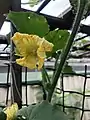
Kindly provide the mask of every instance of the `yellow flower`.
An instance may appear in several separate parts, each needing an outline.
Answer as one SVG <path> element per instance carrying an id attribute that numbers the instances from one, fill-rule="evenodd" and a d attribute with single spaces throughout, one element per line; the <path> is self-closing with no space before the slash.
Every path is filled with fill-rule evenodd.
<path id="1" fill-rule="evenodd" d="M 7 116 L 7 119 L 5 120 L 13 120 L 18 110 L 18 106 L 17 103 L 12 104 L 10 107 L 5 108 L 4 112 Z"/>
<path id="2" fill-rule="evenodd" d="M 21 58 L 16 60 L 17 64 L 19 64 L 19 65 L 27 67 L 31 69 L 35 69 L 36 68 L 41 69 L 44 63 L 44 59 L 46 58 L 46 52 L 48 52 L 52 51 L 53 46 L 54 45 L 43 38 L 40 38 L 40 37 L 36 35 L 22 34 L 18 32 L 16 32 L 12 38 L 13 41 L 20 54 Z"/>

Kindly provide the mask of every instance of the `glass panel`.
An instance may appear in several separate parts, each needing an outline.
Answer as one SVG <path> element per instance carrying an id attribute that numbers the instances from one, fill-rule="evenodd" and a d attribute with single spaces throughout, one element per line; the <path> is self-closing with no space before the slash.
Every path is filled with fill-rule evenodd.
<path id="1" fill-rule="evenodd" d="M 10 22 L 5 21 L 3 24 L 3 25 L 0 31 L 0 35 L 8 35 L 6 34 L 10 33 Z"/>
<path id="2" fill-rule="evenodd" d="M 52 16 L 57 17 L 61 18 L 59 17 L 63 17 L 63 15 L 65 15 L 68 11 L 72 10 L 70 9 L 72 8 L 70 3 L 69 0 L 51 0 L 48 4 L 47 6 L 46 4 L 46 8 L 45 6 L 41 12 L 42 13 Z"/>
<path id="3" fill-rule="evenodd" d="M 42 9 L 44 10 L 41 10 L 41 13 L 56 17 L 63 17 L 63 15 L 64 15 L 72 9 L 70 8 L 72 8 L 70 3 L 69 0 L 52 0 L 46 5 L 47 6 Z M 21 8 L 28 9 L 28 10 L 37 11 L 37 10 L 41 5 L 44 1 L 45 0 L 40 0 L 42 1 L 38 0 L 21 0 Z M 37 3 L 37 4 L 31 7 L 29 3 L 31 2 L 29 1 L 33 2 L 32 1 L 36 2 L 35 1 L 40 1 L 38 2 Z"/>
<path id="4" fill-rule="evenodd" d="M 6 83 L 7 81 L 7 77 L 8 67 L 2 64 L 2 66 L 0 66 L 0 83 Z M 0 63 L 1 65 L 1 61 Z"/>
<path id="5" fill-rule="evenodd" d="M 41 82 L 42 79 L 41 72 L 37 72 L 31 71 L 32 72 L 27 72 L 27 81 L 35 81 L 40 80 Z M 22 72 L 22 80 L 25 81 L 25 72 Z"/>
<path id="6" fill-rule="evenodd" d="M 90 26 L 90 14 L 89 16 L 81 21 L 81 24 L 88 26 Z"/>

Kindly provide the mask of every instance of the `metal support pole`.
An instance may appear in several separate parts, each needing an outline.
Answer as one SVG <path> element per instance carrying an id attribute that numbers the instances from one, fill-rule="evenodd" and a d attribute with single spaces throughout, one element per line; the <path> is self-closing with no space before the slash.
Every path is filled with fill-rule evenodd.
<path id="1" fill-rule="evenodd" d="M 22 68 L 18 65 L 14 63 L 12 65 L 12 70 L 11 68 L 12 72 L 11 70 L 12 78 L 12 93 L 13 91 L 12 95 L 13 99 L 12 97 L 12 101 L 17 103 L 20 109 L 22 106 L 22 73 L 21 75 L 22 71 Z"/>
<path id="2" fill-rule="evenodd" d="M 12 49 L 11 53 L 12 51 L 11 56 L 12 58 L 11 59 L 12 63 L 11 61 L 11 67 L 12 81 L 12 92 L 13 92 L 11 97 L 13 100 L 13 101 L 17 103 L 20 109 L 22 106 L 22 70 L 21 66 L 20 66 L 15 63 L 12 62 L 16 60 L 14 59 L 16 59 L 14 54 L 13 53 L 14 49 L 14 45 L 12 42 Z M 20 11 L 21 9 L 21 0 L 12 0 L 11 3 L 11 10 L 14 11 Z M 12 36 L 16 31 L 12 25 Z"/>
<path id="3" fill-rule="evenodd" d="M 3 15 L 3 14 L 7 14 L 9 10 L 10 6 L 10 0 L 0 0 L 0 30 L 1 28 L 3 23 L 6 17 L 4 16 Z"/>
<path id="4" fill-rule="evenodd" d="M 11 79 L 12 77 L 11 84 L 11 99 L 12 103 L 15 102 L 18 104 L 19 108 L 23 107 L 22 106 L 22 67 L 17 64 L 16 65 L 15 59 L 16 61 L 16 58 L 14 50 L 14 45 L 12 41 L 11 42 L 11 52 L 10 59 L 11 73 Z M 12 24 L 11 25 L 11 37 L 16 31 L 16 30 Z"/>
<path id="5" fill-rule="evenodd" d="M 14 11 L 18 11 L 16 12 L 21 11 L 21 0 L 11 0 L 11 10 Z"/>

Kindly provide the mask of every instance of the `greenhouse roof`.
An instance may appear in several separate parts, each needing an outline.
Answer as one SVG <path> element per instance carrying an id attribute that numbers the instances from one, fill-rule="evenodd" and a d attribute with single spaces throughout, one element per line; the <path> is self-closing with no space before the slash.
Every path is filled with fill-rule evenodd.
<path id="1" fill-rule="evenodd" d="M 15 11 L 20 11 L 18 10 L 20 6 L 21 7 L 20 9 L 28 10 L 40 13 L 46 15 L 48 15 L 52 17 L 61 18 L 69 12 L 72 8 L 71 4 L 70 4 L 69 0 L 63 0 L 65 1 L 61 0 L 13 0 L 11 4 L 9 0 L 7 2 L 10 3 L 6 5 L 6 2 L 7 1 L 3 0 L 4 1 L 0 2 L 0 5 L 5 7 L 0 7 L 1 16 L 0 17 L 0 21 L 2 25 L 2 21 L 6 20 L 5 19 L 5 16 L 2 15 L 5 14 L 10 10 Z M 32 3 L 33 1 L 34 2 L 33 4 L 35 5 L 32 5 Z"/>
<path id="2" fill-rule="evenodd" d="M 46 4 L 45 7 L 39 12 L 41 13 L 52 16 L 57 17 L 61 18 L 59 17 L 63 17 L 63 15 L 64 15 L 69 11 L 70 11 L 72 7 L 69 1 L 70 0 L 50 0 L 52 1 L 48 2 L 47 6 Z M 45 0 L 40 0 L 42 1 L 38 2 L 38 4 L 37 4 L 32 7 L 31 8 L 30 4 L 28 4 L 30 0 L 21 0 L 21 8 L 28 9 L 28 10 L 37 11 L 39 7 L 43 4 Z"/>
<path id="3" fill-rule="evenodd" d="M 52 25 L 57 28 L 59 25 L 61 28 L 65 28 L 66 27 L 68 29 L 67 25 L 70 24 L 71 24 L 67 18 L 65 20 L 63 16 L 65 16 L 72 8 L 72 7 L 69 0 L 47 0 L 47 4 L 46 2 L 45 4 L 46 1 L 44 0 L 39 1 L 37 0 L 33 1 L 37 3 L 34 3 L 34 5 L 30 4 L 32 3 L 32 0 L 21 0 L 21 8 L 25 10 L 29 10 L 32 11 L 37 12 L 37 11 L 44 15 L 47 15 L 51 17 L 51 18 L 56 17 L 54 18 L 58 18 L 58 22 L 57 19 L 53 19 L 49 20 L 49 25 L 51 21 L 51 23 Z M 4 21 L 4 22 L 0 31 L 0 35 L 4 35 L 5 36 L 10 33 L 10 22 Z M 89 23 L 90 19 L 90 16 L 87 17 L 87 18 L 81 21 L 81 24 L 85 25 L 86 27 L 90 25 Z M 5 45 L 0 45 L 0 50 L 5 48 Z M 4 13 L 5 9 L 4 11 L 4 7 L 0 10 L 3 10 L 0 12 Z M 86 32 L 84 29 L 83 27 L 83 32 Z M 19 1 L 15 1 L 13 0 L 13 2 L 17 2 Z M 70 18 L 71 17 L 70 14 L 68 18 Z M 6 1 L 2 1 L 2 3 L 4 2 Z M 64 21 L 64 22 L 62 21 L 63 19 Z M 64 25 L 65 27 L 62 26 Z M 2 5 L 1 3 L 0 5 Z M 86 31 L 88 32 L 90 31 Z M 8 11 L 8 8 L 7 9 Z"/>

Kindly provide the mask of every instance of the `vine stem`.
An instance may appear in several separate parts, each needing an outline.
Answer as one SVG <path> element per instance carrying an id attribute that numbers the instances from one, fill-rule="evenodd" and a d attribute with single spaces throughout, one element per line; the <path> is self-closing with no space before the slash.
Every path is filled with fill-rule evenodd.
<path id="1" fill-rule="evenodd" d="M 52 98 L 53 93 L 56 86 L 61 73 L 66 60 L 71 47 L 74 40 L 76 34 L 79 27 L 80 22 L 83 14 L 86 3 L 86 0 L 78 0 L 78 4 L 77 13 L 75 17 L 74 23 L 73 23 L 71 35 L 69 37 L 67 41 L 67 43 L 61 54 L 61 59 L 57 69 L 55 72 L 54 77 L 52 79 L 52 86 L 48 94 L 48 101 L 50 102 Z"/>

